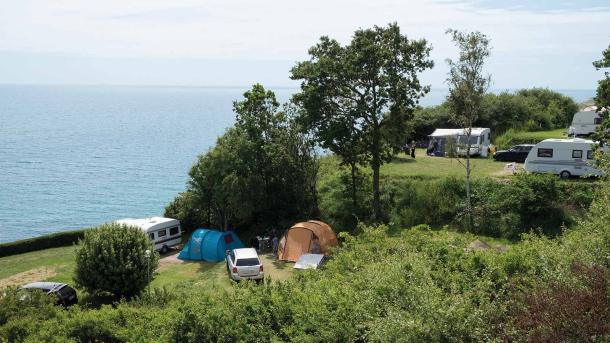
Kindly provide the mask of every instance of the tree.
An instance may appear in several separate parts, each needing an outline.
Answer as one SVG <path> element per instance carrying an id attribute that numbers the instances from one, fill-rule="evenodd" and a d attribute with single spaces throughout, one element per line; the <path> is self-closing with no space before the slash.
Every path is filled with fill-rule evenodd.
<path id="1" fill-rule="evenodd" d="M 610 71 L 605 71 L 604 74 L 605 78 L 599 81 L 596 93 L 594 100 L 597 107 L 597 111 L 602 119 L 602 123 L 598 126 L 594 135 L 594 139 L 600 143 L 598 144 L 607 146 L 610 142 Z M 610 45 L 603 53 L 602 59 L 594 62 L 593 65 L 597 70 L 610 68 Z M 599 166 L 610 174 L 610 157 L 608 153 L 603 154 L 600 150 L 596 153 Z"/>
<path id="2" fill-rule="evenodd" d="M 237 123 L 218 139 L 216 146 L 200 157 L 191 169 L 188 190 L 192 201 L 174 201 L 175 206 L 182 204 L 191 208 L 179 210 L 174 207 L 172 211 L 185 214 L 200 213 L 209 223 L 227 230 L 231 224 L 253 228 L 258 227 L 265 228 L 286 226 L 291 221 L 317 215 L 317 201 L 316 184 L 318 167 L 312 140 L 303 131 L 294 118 L 296 109 L 286 106 L 281 110 L 274 93 L 257 84 L 244 94 L 243 100 L 234 102 Z"/>
<path id="3" fill-rule="evenodd" d="M 301 80 L 301 92 L 294 97 L 294 101 L 303 108 L 301 121 L 307 129 L 312 130 L 320 145 L 341 157 L 343 163 L 352 166 L 352 176 L 355 181 L 354 166 L 362 162 L 367 163 L 373 170 L 373 206 L 375 219 L 382 220 L 380 197 L 380 166 L 391 159 L 401 139 L 406 140 L 406 130 L 400 135 L 396 135 L 396 127 L 405 127 L 421 97 L 429 91 L 429 87 L 421 85 L 417 74 L 433 66 L 433 61 L 428 59 L 431 48 L 425 40 L 410 40 L 400 32 L 399 26 L 395 23 L 388 26 L 357 30 L 348 45 L 342 47 L 336 40 L 323 36 L 318 44 L 309 49 L 310 60 L 298 63 L 292 70 L 292 79 Z"/>
<path id="4" fill-rule="evenodd" d="M 159 256 L 154 250 L 152 245 L 145 233 L 139 228 L 113 223 L 102 225 L 98 228 L 86 231 L 83 239 L 79 241 L 76 250 L 76 268 L 74 278 L 75 283 L 93 295 L 111 295 L 117 298 L 134 296 L 140 293 L 152 280 L 158 264 Z"/>
<path id="5" fill-rule="evenodd" d="M 447 101 L 455 123 L 465 129 L 465 142 L 461 144 L 465 150 L 466 162 L 461 164 L 465 167 L 466 175 L 466 207 L 469 228 L 472 229 L 473 219 L 471 196 L 471 171 L 470 156 L 472 127 L 478 118 L 481 108 L 483 97 L 489 87 L 491 80 L 490 75 L 484 75 L 483 68 L 485 60 L 490 54 L 489 40 L 483 33 L 477 32 L 466 33 L 451 29 L 446 31 L 452 38 L 459 50 L 459 58 L 455 61 L 446 59 L 450 69 L 447 81 L 449 88 L 449 93 Z"/>

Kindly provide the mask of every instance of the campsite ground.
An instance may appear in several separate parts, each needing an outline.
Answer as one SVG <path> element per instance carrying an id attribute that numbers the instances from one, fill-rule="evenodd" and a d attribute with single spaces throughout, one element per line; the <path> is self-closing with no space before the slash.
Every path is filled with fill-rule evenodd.
<path id="1" fill-rule="evenodd" d="M 8 286 L 17 286 L 36 281 L 53 281 L 73 284 L 72 277 L 75 265 L 74 258 L 74 246 L 49 249 L 0 258 L 0 288 Z M 171 287 L 182 282 L 191 282 L 198 286 L 208 286 L 212 289 L 216 287 L 227 288 L 232 284 L 227 277 L 225 263 L 187 262 L 177 259 L 177 250 L 161 257 L 157 276 L 150 287 Z M 261 256 L 265 269 L 266 277 L 276 280 L 283 280 L 291 276 L 293 264 L 276 261 L 271 254 L 265 254 Z"/>

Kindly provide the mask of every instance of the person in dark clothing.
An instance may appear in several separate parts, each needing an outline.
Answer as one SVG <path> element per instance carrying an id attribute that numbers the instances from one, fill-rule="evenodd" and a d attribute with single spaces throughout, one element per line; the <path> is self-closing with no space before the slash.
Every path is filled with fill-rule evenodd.
<path id="1" fill-rule="evenodd" d="M 414 140 L 411 143 L 410 147 L 411 153 L 411 157 L 414 158 L 415 158 L 415 152 L 416 144 Z"/>
<path id="2" fill-rule="evenodd" d="M 259 251 L 259 241 L 257 237 L 255 236 L 251 238 L 250 243 L 251 247 L 255 248 L 255 250 Z"/>

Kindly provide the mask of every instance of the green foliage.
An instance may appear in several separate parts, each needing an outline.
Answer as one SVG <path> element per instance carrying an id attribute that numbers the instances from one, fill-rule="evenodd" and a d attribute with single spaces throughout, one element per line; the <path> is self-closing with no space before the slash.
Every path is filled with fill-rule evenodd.
<path id="1" fill-rule="evenodd" d="M 74 231 L 68 231 L 51 234 L 38 237 L 0 244 L 0 257 L 2 257 L 20 254 L 28 252 L 58 247 L 68 246 L 75 243 L 84 236 L 85 230 L 78 230 Z"/>
<path id="2" fill-rule="evenodd" d="M 186 232 L 192 232 L 199 227 L 203 226 L 211 226 L 211 221 L 212 213 L 200 208 L 197 202 L 199 200 L 193 192 L 189 190 L 181 193 L 175 198 L 165 207 L 164 216 L 170 218 L 174 218 L 180 220 L 181 229 Z"/>
<path id="3" fill-rule="evenodd" d="M 519 144 L 536 144 L 541 141 L 545 139 L 552 138 L 560 138 L 564 137 L 565 130 L 543 131 L 539 131 L 527 132 L 510 129 L 501 135 L 496 137 L 493 143 L 500 149 L 506 149 Z"/>
<path id="4" fill-rule="evenodd" d="M 431 48 L 425 40 L 409 40 L 400 30 L 396 23 L 384 27 L 356 30 L 349 45 L 341 46 L 339 42 L 324 36 L 319 43 L 309 49 L 310 60 L 298 63 L 292 70 L 292 79 L 301 80 L 301 92 L 294 96 L 294 101 L 303 108 L 300 120 L 307 130 L 311 130 L 322 147 L 329 149 L 341 157 L 343 163 L 351 165 L 364 161 L 370 166 L 373 172 L 373 209 L 376 220 L 381 220 L 379 172 L 381 165 L 389 161 L 398 148 L 406 142 L 407 124 L 419 99 L 429 91 L 429 87 L 421 85 L 418 78 L 419 73 L 433 66 L 433 61 L 428 58 Z"/>
<path id="5" fill-rule="evenodd" d="M 159 256 L 153 247 L 145 233 L 138 228 L 113 223 L 104 225 L 86 232 L 76 249 L 76 268 L 74 278 L 75 283 L 89 293 L 96 296 L 110 295 L 116 298 L 131 297 L 139 294 L 149 283 L 153 278 L 158 264 Z M 149 250 L 148 257 L 145 251 Z"/>
<path id="6" fill-rule="evenodd" d="M 251 90 L 245 93 L 242 101 L 235 102 L 234 109 L 237 115 L 237 123 L 218 139 L 216 146 L 200 157 L 191 169 L 188 190 L 177 198 L 167 209 L 167 213 L 187 222 L 194 227 L 205 224 L 226 229 L 231 225 L 241 228 L 256 229 L 287 226 L 294 220 L 317 215 L 317 196 L 315 186 L 318 167 L 311 140 L 304 134 L 294 119 L 293 109 L 287 108 L 281 111 L 273 93 L 264 89 L 262 85 L 255 85 Z"/>
<path id="7" fill-rule="evenodd" d="M 578 111 L 578 105 L 569 97 L 545 88 L 520 89 L 517 94 L 526 98 L 533 98 L 533 102 L 539 106 L 539 111 L 532 111 L 532 115 L 536 113 L 544 120 L 539 121 L 538 131 L 539 129 L 558 128 L 564 128 L 570 125 L 574 114 Z M 531 132 L 535 130 L 534 128 L 530 128 Z"/>
<path id="8" fill-rule="evenodd" d="M 571 98 L 548 89 L 538 88 L 524 89 L 515 92 L 488 93 L 483 96 L 479 113 L 473 125 L 477 127 L 488 127 L 496 137 L 505 133 L 510 130 L 513 132 L 549 130 L 554 129 L 565 129 L 570 123 L 574 114 L 578 111 L 578 106 Z M 457 126 L 450 119 L 448 103 L 446 102 L 441 105 L 421 108 L 414 112 L 413 126 L 415 139 L 427 141 L 427 136 L 436 128 L 448 128 Z M 511 144 L 532 143 L 537 143 L 534 136 L 529 139 Z"/>

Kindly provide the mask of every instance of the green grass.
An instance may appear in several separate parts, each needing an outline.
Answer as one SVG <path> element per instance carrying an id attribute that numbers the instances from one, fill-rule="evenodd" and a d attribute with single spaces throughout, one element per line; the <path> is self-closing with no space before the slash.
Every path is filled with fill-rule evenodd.
<path id="1" fill-rule="evenodd" d="M 416 158 L 414 159 L 403 154 L 399 154 L 389 163 L 382 165 L 380 173 L 382 178 L 410 177 L 420 179 L 441 178 L 451 176 L 456 176 L 460 177 L 465 175 L 465 167 L 456 159 L 441 157 L 431 157 L 426 155 L 425 149 L 416 149 Z M 499 177 L 509 177 L 511 174 L 504 171 L 505 162 L 496 162 L 491 158 L 473 157 L 471 161 L 473 177 L 482 177 L 486 176 Z M 339 171 L 339 158 L 333 155 L 329 155 L 324 157 L 321 162 L 320 173 L 323 179 L 327 178 Z M 370 167 L 360 167 L 363 172 L 370 173 Z M 465 163 L 465 159 L 461 158 L 460 161 Z"/>
<path id="2" fill-rule="evenodd" d="M 566 129 L 554 129 L 556 130 L 542 131 L 517 132 L 516 137 L 523 138 L 537 138 L 542 140 L 546 139 L 555 138 L 567 138 Z"/>
<path id="3" fill-rule="evenodd" d="M 15 285 L 36 281 L 53 281 L 67 283 L 73 283 L 72 278 L 75 265 L 74 258 L 74 246 L 55 248 L 32 252 L 0 258 L 0 286 Z M 190 261 L 181 263 L 171 263 L 162 265 L 151 284 L 151 287 L 172 287 L 180 283 L 189 282 L 199 287 L 203 287 L 212 289 L 218 287 L 228 289 L 232 284 L 226 274 L 226 268 L 224 263 L 211 263 Z M 277 261 L 270 255 L 261 255 L 265 269 L 266 277 L 276 280 L 282 280 L 288 278 L 292 272 L 292 264 Z"/>
<path id="4" fill-rule="evenodd" d="M 415 159 L 405 155 L 399 155 L 390 163 L 384 165 L 381 169 L 381 175 L 385 177 L 406 177 L 429 178 L 435 178 L 451 176 L 461 176 L 465 175 L 465 168 L 460 162 L 466 163 L 464 158 L 459 160 L 443 157 L 430 157 L 425 154 L 425 149 L 417 149 Z M 471 158 L 472 174 L 473 177 L 494 176 L 509 176 L 503 171 L 506 162 L 497 162 L 490 158 Z"/>

